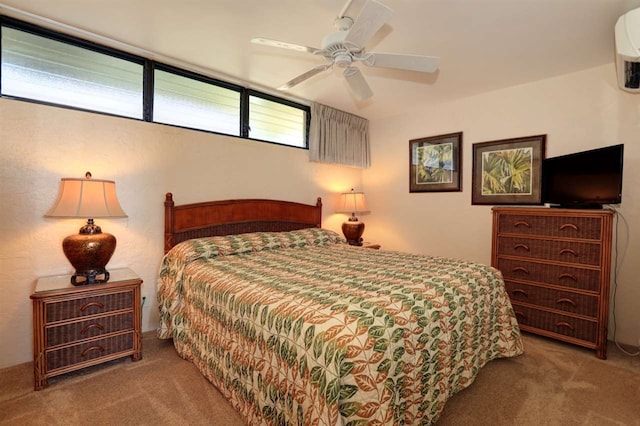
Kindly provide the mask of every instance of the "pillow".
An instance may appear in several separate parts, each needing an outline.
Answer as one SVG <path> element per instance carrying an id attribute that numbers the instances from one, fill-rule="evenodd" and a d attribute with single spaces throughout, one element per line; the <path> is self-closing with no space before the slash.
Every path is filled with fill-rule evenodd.
<path id="1" fill-rule="evenodd" d="M 329 230 L 321 228 L 307 228 L 309 229 L 304 229 L 290 232 L 290 234 L 296 234 L 297 237 L 305 238 L 307 245 L 312 245 L 323 246 L 333 244 L 339 244 L 346 243 L 346 240 L 334 231 Z"/>
<path id="2" fill-rule="evenodd" d="M 335 244 L 345 244 L 346 240 L 335 232 L 320 228 L 310 228 L 286 232 L 262 232 L 210 237 L 193 239 L 182 242 L 172 248 L 166 255 L 185 262 L 189 262 L 199 259 L 208 258 L 283 248 L 297 248 L 309 246 L 325 246 Z"/>

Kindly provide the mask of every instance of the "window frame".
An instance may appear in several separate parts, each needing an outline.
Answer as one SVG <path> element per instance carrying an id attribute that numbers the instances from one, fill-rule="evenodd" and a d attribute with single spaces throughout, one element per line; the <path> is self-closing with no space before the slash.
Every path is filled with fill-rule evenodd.
<path id="1" fill-rule="evenodd" d="M 301 149 L 309 149 L 309 133 L 311 118 L 311 107 L 292 101 L 281 98 L 251 89 L 246 89 L 245 98 L 244 102 L 246 106 L 246 120 L 243 128 L 246 133 L 246 138 L 266 143 L 271 143 L 284 146 Z M 271 141 L 266 140 L 249 138 L 248 134 L 249 132 L 249 123 L 250 107 L 249 100 L 250 96 L 258 97 L 270 101 L 305 111 L 305 135 L 304 146 L 297 146 Z"/>
<path id="2" fill-rule="evenodd" d="M 151 82 L 152 86 L 150 95 L 148 101 L 152 102 L 149 108 L 151 112 L 150 122 L 157 124 L 166 125 L 216 134 L 237 137 L 242 137 L 243 122 L 242 99 L 244 87 L 229 83 L 210 77 L 191 71 L 186 70 L 173 66 L 157 62 L 150 63 L 152 69 L 151 74 Z M 178 76 L 198 81 L 207 84 L 238 92 L 240 101 L 239 110 L 239 127 L 238 135 L 227 134 L 210 130 L 196 128 L 161 122 L 157 122 L 153 120 L 153 108 L 155 77 L 156 70 L 174 74 Z"/>
<path id="3" fill-rule="evenodd" d="M 143 67 L 142 76 L 143 77 L 142 86 L 143 99 L 141 99 L 142 113 L 143 119 L 106 112 L 77 107 L 72 105 L 62 104 L 24 97 L 5 94 L 2 89 L 2 80 L 0 77 L 0 98 L 17 100 L 50 106 L 59 107 L 79 111 L 89 112 L 111 116 L 143 121 L 146 113 L 144 100 L 147 96 L 144 89 L 147 85 L 147 75 L 146 71 L 148 60 L 142 57 L 114 49 L 73 36 L 40 27 L 36 25 L 5 16 L 0 14 L 0 32 L 3 26 L 9 28 L 70 45 L 123 60 L 135 63 Z M 2 40 L 0 36 L 0 64 L 2 59 Z"/>
<path id="4" fill-rule="evenodd" d="M 142 66 L 142 118 L 133 117 L 40 100 L 5 94 L 2 90 L 2 85 L 0 77 L 0 98 L 15 100 L 121 118 L 147 122 L 225 136 L 250 140 L 298 149 L 309 150 L 309 131 L 311 119 L 311 110 L 310 106 L 236 84 L 176 66 L 167 64 L 77 37 L 0 14 L 0 28 L 5 27 L 25 32 L 123 60 L 132 62 Z M 235 135 L 202 129 L 157 122 L 153 121 L 154 89 L 154 75 L 155 69 L 239 92 L 240 106 L 239 134 Z M 249 117 L 250 113 L 249 102 L 250 95 L 302 110 L 306 113 L 305 132 L 303 146 L 292 145 L 279 142 L 249 138 Z M 0 36 L 0 61 L 1 63 L 2 43 Z"/>

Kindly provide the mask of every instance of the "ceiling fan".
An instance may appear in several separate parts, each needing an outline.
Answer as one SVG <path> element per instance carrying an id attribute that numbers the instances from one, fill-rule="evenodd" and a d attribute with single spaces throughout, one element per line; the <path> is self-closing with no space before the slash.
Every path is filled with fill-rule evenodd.
<path id="1" fill-rule="evenodd" d="M 323 57 L 327 62 L 312 69 L 294 78 L 277 89 L 287 90 L 318 74 L 335 66 L 344 69 L 343 74 L 351 90 L 358 99 L 364 100 L 372 96 L 373 92 L 364 77 L 359 67 L 355 66 L 355 62 L 361 62 L 368 66 L 375 67 L 391 68 L 430 73 L 435 72 L 439 65 L 439 57 L 389 53 L 366 52 L 364 46 L 369 39 L 390 19 L 393 13 L 392 9 L 375 0 L 366 0 L 359 13 L 355 19 L 349 16 L 350 10 L 353 0 L 348 0 L 334 22 L 337 31 L 326 36 L 323 40 L 321 49 L 264 38 L 252 38 L 252 43 L 309 53 Z"/>

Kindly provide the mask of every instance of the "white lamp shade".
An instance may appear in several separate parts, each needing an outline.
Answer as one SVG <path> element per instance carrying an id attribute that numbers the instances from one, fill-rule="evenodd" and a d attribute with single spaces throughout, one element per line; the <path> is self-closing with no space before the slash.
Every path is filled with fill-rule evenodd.
<path id="1" fill-rule="evenodd" d="M 366 203 L 365 194 L 362 192 L 358 192 L 352 191 L 350 192 L 341 194 L 340 207 L 338 210 L 339 213 L 358 214 L 369 213 Z"/>
<path id="2" fill-rule="evenodd" d="M 87 218 L 106 217 L 128 217 L 120 205 L 116 194 L 115 181 L 92 179 L 62 178 L 61 181 L 60 191 L 57 200 L 54 205 L 44 216 L 51 217 Z"/>

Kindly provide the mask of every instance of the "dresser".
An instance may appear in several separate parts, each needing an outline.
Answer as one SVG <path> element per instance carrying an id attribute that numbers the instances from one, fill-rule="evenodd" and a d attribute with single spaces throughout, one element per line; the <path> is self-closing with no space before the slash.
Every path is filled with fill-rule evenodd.
<path id="1" fill-rule="evenodd" d="M 538 334 L 593 349 L 599 358 L 606 359 L 610 280 L 613 210 L 585 210 L 542 208 L 493 207 L 492 266 L 501 271 L 521 330 Z"/>
<path id="2" fill-rule="evenodd" d="M 33 307 L 34 389 L 39 390 L 47 386 L 48 378 L 130 355 L 135 362 L 142 357 L 141 337 L 141 295 L 140 288 L 142 281 L 133 271 L 127 268 L 110 270 L 111 277 L 108 283 L 75 286 L 71 284 L 69 275 L 43 277 L 38 279 L 35 291 L 31 296 Z"/>

